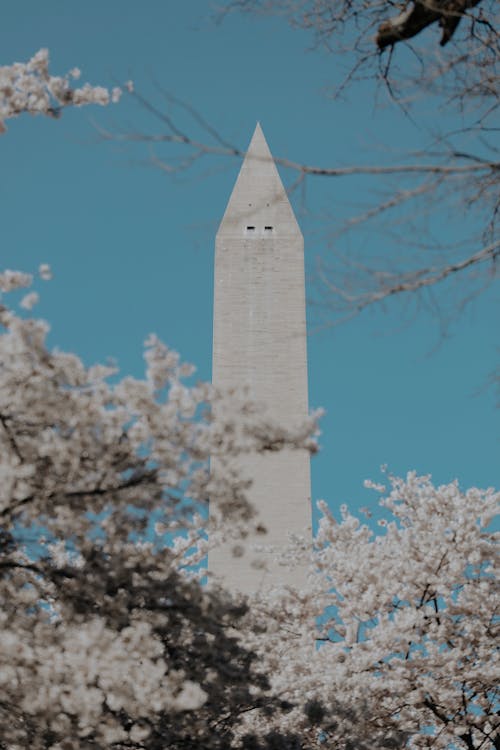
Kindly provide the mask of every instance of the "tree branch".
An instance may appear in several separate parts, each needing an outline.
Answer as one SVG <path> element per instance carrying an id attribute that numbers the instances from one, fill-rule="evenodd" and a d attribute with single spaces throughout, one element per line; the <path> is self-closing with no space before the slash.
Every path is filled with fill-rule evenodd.
<path id="1" fill-rule="evenodd" d="M 480 0 L 427 0 L 423 2 L 416 0 L 409 6 L 405 8 L 403 12 L 381 23 L 376 36 L 376 44 L 380 50 L 416 36 L 427 27 L 437 21 L 443 30 L 440 45 L 445 46 L 452 37 L 458 25 L 466 10 L 479 4 Z"/>
<path id="2" fill-rule="evenodd" d="M 328 289 L 347 303 L 351 311 L 343 321 L 361 312 L 368 307 L 405 292 L 415 292 L 438 283 L 450 276 L 472 266 L 488 261 L 495 262 L 500 253 L 500 242 L 494 242 L 471 256 L 457 263 L 452 263 L 441 268 L 433 268 L 421 269 L 409 274 L 407 280 L 397 282 L 393 284 L 383 284 L 381 289 L 357 295 L 351 295 L 343 289 L 333 284 L 326 276 L 324 272 L 321 273 L 321 279 Z"/>
<path id="3" fill-rule="evenodd" d="M 98 487 L 90 489 L 85 489 L 66 492 L 54 492 L 49 494 L 45 499 L 52 500 L 61 497 L 69 500 L 80 497 L 101 496 L 112 493 L 117 493 L 130 488 L 138 486 L 146 482 L 150 481 L 154 482 L 157 477 L 157 472 L 155 469 L 135 474 L 126 481 L 120 484 L 102 488 Z M 16 503 L 0 511 L 0 517 L 7 517 L 16 512 L 36 499 L 36 495 L 29 495 Z"/>

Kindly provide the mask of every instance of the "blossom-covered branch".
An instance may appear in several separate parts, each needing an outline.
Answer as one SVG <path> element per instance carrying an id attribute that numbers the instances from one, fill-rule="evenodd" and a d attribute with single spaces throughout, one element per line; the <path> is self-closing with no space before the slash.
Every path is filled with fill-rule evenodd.
<path id="1" fill-rule="evenodd" d="M 26 112 L 33 115 L 42 114 L 52 117 L 59 117 L 64 107 L 92 104 L 105 105 L 118 102 L 122 93 L 121 87 L 114 87 L 111 91 L 101 86 L 93 86 L 87 83 L 80 87 L 74 87 L 71 82 L 80 78 L 81 71 L 76 67 L 63 76 L 52 76 L 49 72 L 49 50 L 42 48 L 27 63 L 17 62 L 11 65 L 0 67 L 0 134 L 6 131 L 5 121 Z"/>

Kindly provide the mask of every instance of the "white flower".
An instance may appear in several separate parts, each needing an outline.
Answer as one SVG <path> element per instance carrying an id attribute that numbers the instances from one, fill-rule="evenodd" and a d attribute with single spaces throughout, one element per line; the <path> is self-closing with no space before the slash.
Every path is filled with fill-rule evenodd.
<path id="1" fill-rule="evenodd" d="M 174 705 L 177 710 L 184 711 L 191 711 L 199 709 L 206 701 L 208 696 L 198 683 L 186 680 L 183 685 L 181 692 L 176 696 Z"/>
<path id="2" fill-rule="evenodd" d="M 20 304 L 22 308 L 27 310 L 31 310 L 39 300 L 39 295 L 35 292 L 31 292 L 23 297 Z"/>
<path id="3" fill-rule="evenodd" d="M 15 289 L 31 286 L 33 278 L 30 274 L 27 274 L 17 271 L 6 270 L 2 273 L 0 273 L 0 292 L 9 292 Z"/>

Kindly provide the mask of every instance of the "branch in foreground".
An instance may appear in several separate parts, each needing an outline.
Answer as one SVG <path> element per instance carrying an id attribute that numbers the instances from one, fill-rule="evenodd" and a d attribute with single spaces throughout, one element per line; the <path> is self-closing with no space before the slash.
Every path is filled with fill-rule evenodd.
<path id="1" fill-rule="evenodd" d="M 369 291 L 359 294 L 349 294 L 345 289 L 333 284 L 321 267 L 319 271 L 320 280 L 334 296 L 344 302 L 349 311 L 339 319 L 328 324 L 334 325 L 352 318 L 366 309 L 399 294 L 409 292 L 417 292 L 434 285 L 461 271 L 489 261 L 494 264 L 500 253 L 500 242 L 494 242 L 461 262 L 453 263 L 437 268 L 420 269 L 405 275 L 385 276 L 378 289 Z"/>
<path id="2" fill-rule="evenodd" d="M 389 235 L 400 222 L 402 206 L 409 208 L 409 215 L 402 217 L 405 224 L 404 242 L 410 241 L 411 253 L 405 257 L 401 254 L 401 239 L 397 239 L 399 272 L 386 272 L 390 260 L 384 259 L 382 269 L 371 270 L 362 265 L 356 284 L 359 292 L 352 295 L 348 294 L 349 282 L 338 296 L 337 290 L 341 283 L 327 284 L 326 291 L 337 298 L 328 302 L 328 307 L 349 307 L 348 319 L 370 305 L 409 290 L 413 292 L 435 285 L 453 273 L 462 272 L 484 260 L 494 260 L 497 252 L 490 243 L 494 240 L 496 218 L 498 214 L 497 195 L 500 167 L 495 149 L 483 141 L 479 143 L 480 153 L 475 153 L 464 147 L 459 136 L 466 130 L 446 137 L 437 137 L 428 149 L 412 153 L 405 163 L 379 164 L 353 164 L 346 166 L 321 166 L 281 157 L 273 159 L 277 165 L 295 172 L 296 176 L 289 188 L 290 193 L 300 187 L 304 196 L 306 180 L 310 177 L 387 179 L 396 177 L 396 185 L 389 186 L 390 192 L 385 198 L 372 201 L 366 209 L 342 222 L 335 216 L 335 236 L 367 222 L 376 223 L 382 216 L 389 215 Z M 103 140 L 147 144 L 151 147 L 149 162 L 170 176 L 194 167 L 206 157 L 242 159 L 247 153 L 231 142 L 193 108 L 157 86 L 165 105 L 153 103 L 135 90 L 131 95 L 160 125 L 159 132 L 115 132 L 97 127 Z M 449 241 L 446 246 L 453 254 L 449 262 L 443 262 L 437 267 L 429 267 L 418 259 L 422 248 L 434 248 L 435 242 L 422 243 L 422 225 L 415 228 L 413 221 L 423 201 L 428 202 L 432 216 L 436 216 L 436 207 L 440 209 L 439 222 L 446 203 L 455 212 L 457 197 L 467 209 L 465 216 L 470 216 L 471 205 L 481 217 L 486 216 L 482 230 L 472 224 L 472 232 L 462 232 L 461 242 Z M 368 291 L 362 275 L 369 274 Z M 480 230 L 482 247 L 477 250 Z M 337 268 L 331 277 L 340 278 Z M 466 300 L 470 295 L 467 289 L 463 295 Z M 468 253 L 466 262 L 459 259 Z"/>
<path id="3" fill-rule="evenodd" d="M 437 22 L 442 29 L 442 36 L 439 45 L 444 46 L 449 42 L 456 30 L 460 21 L 468 9 L 474 7 L 479 4 L 480 0 L 452 0 L 447 2 L 442 0 L 428 0 L 421 2 L 417 0 L 398 15 L 385 21 L 379 26 L 376 38 L 376 44 L 380 50 L 397 43 L 414 37 L 430 25 Z"/>
<path id="4" fill-rule="evenodd" d="M 118 87 L 113 88 L 111 92 L 105 87 L 87 84 L 78 88 L 72 88 L 70 79 L 77 80 L 80 76 L 80 69 L 74 68 L 64 76 L 53 76 L 49 74 L 49 50 L 41 49 L 26 63 L 14 63 L 13 65 L 0 67 L 0 134 L 6 132 L 5 120 L 27 112 L 33 115 L 44 114 L 53 118 L 59 118 L 63 108 L 71 105 L 79 107 L 88 104 L 98 104 L 104 106 L 110 103 L 117 103 L 123 91 Z M 127 88 L 132 87 L 129 81 Z"/>
<path id="5" fill-rule="evenodd" d="M 476 174 L 486 172 L 500 172 L 500 161 L 483 159 L 472 155 L 457 152 L 446 155 L 457 160 L 455 164 L 434 163 L 426 164 L 413 163 L 388 165 L 357 165 L 342 167 L 329 167 L 307 164 L 279 156 L 272 159 L 278 165 L 305 175 L 333 177 L 380 175 L 414 175 L 441 174 L 446 176 L 466 174 Z M 147 143 L 152 145 L 171 144 L 191 149 L 189 159 L 181 161 L 180 166 L 155 155 L 150 161 L 157 167 L 170 174 L 186 169 L 204 156 L 210 155 L 244 159 L 247 155 L 246 151 L 230 144 L 221 138 L 220 142 L 215 144 L 193 138 L 187 133 L 179 130 L 177 126 L 170 132 L 156 134 L 136 132 L 116 133 L 95 124 L 96 129 L 103 140 L 121 142 Z M 165 123 L 167 118 L 161 111 L 154 107 L 141 96 L 133 92 L 134 98 Z M 168 128 L 173 128 L 172 119 L 168 118 Z"/>

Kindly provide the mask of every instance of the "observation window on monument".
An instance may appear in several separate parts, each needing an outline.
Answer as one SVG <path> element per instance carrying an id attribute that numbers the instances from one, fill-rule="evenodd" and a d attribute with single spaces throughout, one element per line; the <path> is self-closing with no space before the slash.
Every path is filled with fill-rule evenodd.
<path id="1" fill-rule="evenodd" d="M 253 231 L 255 230 L 255 226 L 248 226 L 246 227 L 247 231 Z"/>
<path id="2" fill-rule="evenodd" d="M 265 232 L 271 232 L 273 231 L 273 227 L 271 226 L 265 226 L 264 229 Z"/>

